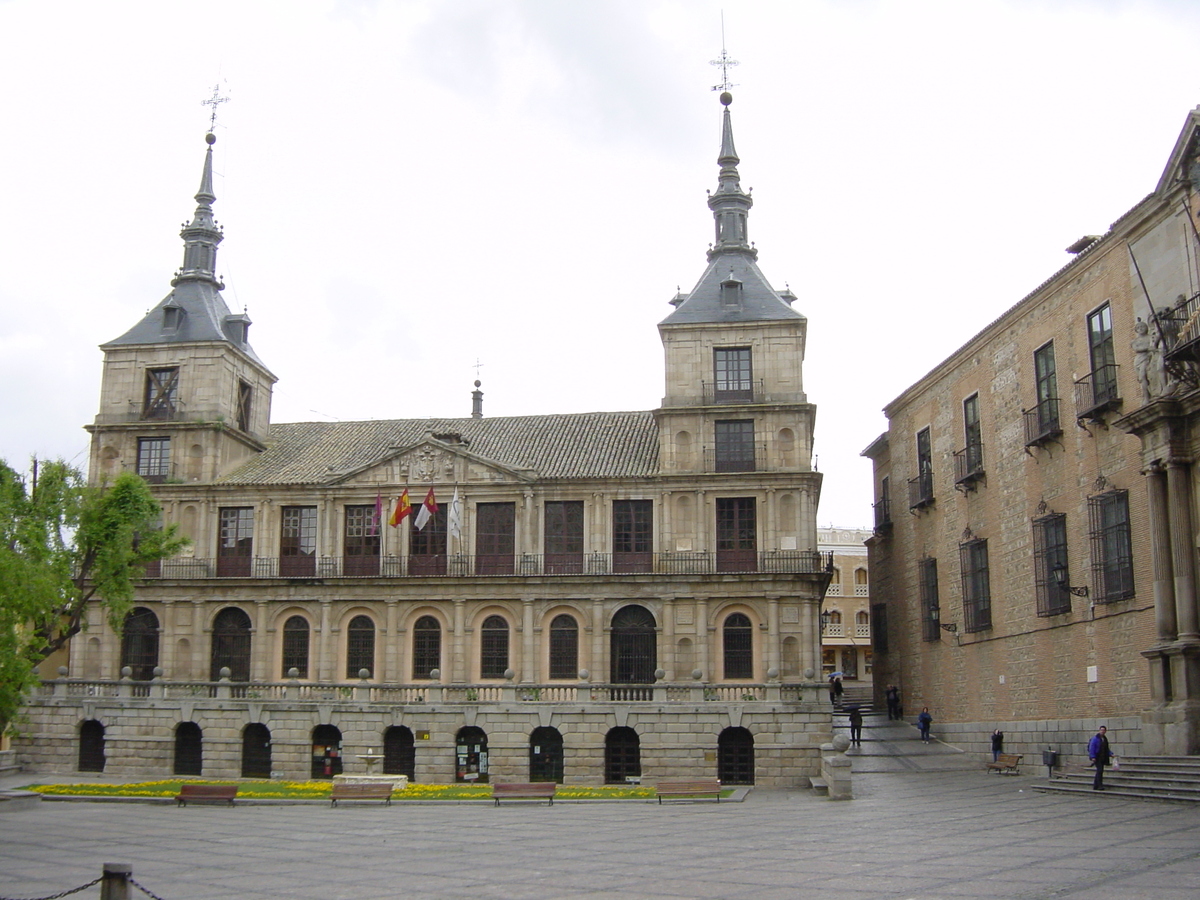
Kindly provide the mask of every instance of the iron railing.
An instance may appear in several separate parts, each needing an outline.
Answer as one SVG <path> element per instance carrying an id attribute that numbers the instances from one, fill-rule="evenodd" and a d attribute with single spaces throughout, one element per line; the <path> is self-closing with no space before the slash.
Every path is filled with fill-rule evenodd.
<path id="1" fill-rule="evenodd" d="M 610 553 L 481 555 L 459 554 L 428 556 L 280 557 L 237 558 L 238 565 L 229 565 L 229 558 L 175 558 L 148 565 L 146 579 L 181 580 L 220 578 L 285 579 L 449 577 L 458 578 L 478 577 L 584 575 L 592 576 L 659 575 L 704 575 L 730 571 L 758 572 L 768 574 L 819 574 L 831 570 L 832 553 L 802 550 L 755 551 L 738 551 L 734 561 L 721 551 L 685 551 L 646 553 Z"/>
<path id="2" fill-rule="evenodd" d="M 762 471 L 767 457 L 765 442 L 754 442 L 751 444 L 743 445 L 719 451 L 713 447 L 704 447 L 703 454 L 705 471 L 722 473 Z"/>
<path id="3" fill-rule="evenodd" d="M 970 487 L 984 475 L 983 460 L 983 443 L 973 443 L 960 450 L 954 452 L 956 479 L 956 486 Z"/>
<path id="4" fill-rule="evenodd" d="M 1107 364 L 1099 367 L 1075 382 L 1075 395 L 1076 417 L 1080 419 L 1095 419 L 1107 411 L 1120 405 L 1121 401 L 1118 380 L 1119 366 L 1115 364 Z"/>
<path id="5" fill-rule="evenodd" d="M 1056 438 L 1062 433 L 1059 416 L 1059 398 L 1046 398 L 1032 408 L 1023 411 L 1025 442 L 1026 447 L 1036 446 Z"/>
<path id="6" fill-rule="evenodd" d="M 762 379 L 750 381 L 747 387 L 740 389 L 720 387 L 714 382 L 702 382 L 702 396 L 704 404 L 711 405 L 763 402 L 765 396 L 764 383 Z"/>
<path id="7" fill-rule="evenodd" d="M 926 471 L 908 481 L 909 493 L 909 506 L 910 510 L 920 509 L 932 504 L 934 500 L 933 483 L 933 471 Z"/>
<path id="8" fill-rule="evenodd" d="M 890 506 L 890 499 L 885 497 L 873 504 L 874 520 L 874 530 L 876 534 L 883 534 L 891 530 L 893 524 Z"/>

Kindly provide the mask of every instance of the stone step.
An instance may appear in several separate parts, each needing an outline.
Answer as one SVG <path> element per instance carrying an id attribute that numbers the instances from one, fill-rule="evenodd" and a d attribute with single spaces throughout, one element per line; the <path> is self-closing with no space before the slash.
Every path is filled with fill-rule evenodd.
<path id="1" fill-rule="evenodd" d="M 828 785 L 822 778 L 811 778 L 810 780 L 812 789 L 817 795 L 824 796 L 828 796 Z"/>
<path id="2" fill-rule="evenodd" d="M 1099 792 L 1093 790 L 1090 783 L 1067 783 L 1056 779 L 1047 783 L 1032 785 L 1034 791 L 1046 793 L 1062 793 L 1123 798 L 1200 804 L 1200 793 L 1194 794 L 1173 793 L 1168 791 L 1159 792 L 1105 785 L 1104 790 Z"/>
<path id="3" fill-rule="evenodd" d="M 1123 765 L 1121 770 L 1110 770 L 1105 773 L 1104 792 L 1119 796 L 1139 797 L 1145 799 L 1168 799 L 1200 803 L 1200 784 L 1191 778 L 1170 775 L 1150 776 L 1125 773 Z M 1074 792 L 1092 791 L 1093 772 L 1086 770 L 1059 772 L 1043 786 L 1034 785 L 1035 789 L 1041 789 Z"/>

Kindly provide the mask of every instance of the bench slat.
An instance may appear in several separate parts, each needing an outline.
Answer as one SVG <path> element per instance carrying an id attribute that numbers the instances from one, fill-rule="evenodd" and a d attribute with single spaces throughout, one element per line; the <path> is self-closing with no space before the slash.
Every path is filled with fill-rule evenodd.
<path id="1" fill-rule="evenodd" d="M 339 783 L 334 785 L 331 794 L 331 806 L 336 806 L 337 800 L 369 800 L 376 799 L 385 801 L 385 805 L 390 805 L 391 798 L 395 785 L 391 783 L 367 784 L 349 784 Z"/>
<path id="2" fill-rule="evenodd" d="M 996 761 L 986 763 L 984 768 L 988 771 L 1006 772 L 1004 771 L 1017 772 L 1024 755 L 1000 753 Z"/>
<path id="3" fill-rule="evenodd" d="M 557 784 L 553 782 L 539 782 L 535 783 L 496 783 L 492 785 L 494 802 L 498 807 L 501 799 L 547 799 L 548 805 L 552 805 L 557 788 Z"/>
<path id="4" fill-rule="evenodd" d="M 238 785 L 197 785 L 185 784 L 180 786 L 180 792 L 175 798 L 179 806 L 185 806 L 188 801 L 199 802 L 227 802 L 232 806 L 238 791 Z"/>
<path id="5" fill-rule="evenodd" d="M 655 786 L 660 806 L 664 797 L 712 795 L 719 802 L 722 789 L 721 781 L 715 779 L 696 779 L 692 780 L 669 780 L 661 781 Z"/>

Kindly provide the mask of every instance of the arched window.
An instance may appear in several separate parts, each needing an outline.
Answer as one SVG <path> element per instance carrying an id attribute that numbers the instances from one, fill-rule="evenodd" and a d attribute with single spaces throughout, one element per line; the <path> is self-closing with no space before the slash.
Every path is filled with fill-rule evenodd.
<path id="1" fill-rule="evenodd" d="M 359 679 L 361 670 L 367 670 L 369 676 L 374 673 L 375 639 L 375 626 L 371 618 L 365 615 L 357 615 L 350 621 L 347 631 L 347 659 L 346 675 L 347 679 Z"/>
<path id="2" fill-rule="evenodd" d="M 106 759 L 105 750 L 105 728 L 101 722 L 93 719 L 85 721 L 81 725 L 79 737 L 79 745 L 78 768 L 80 772 L 104 772 Z"/>
<path id="3" fill-rule="evenodd" d="M 549 661 L 549 679 L 573 679 L 578 677 L 578 623 L 572 615 L 560 614 L 552 620 L 550 628 Z"/>
<path id="4" fill-rule="evenodd" d="M 607 733 L 605 741 L 605 783 L 614 784 L 626 784 L 630 778 L 641 778 L 640 753 L 640 741 L 636 732 L 631 727 L 615 727 Z"/>
<path id="5" fill-rule="evenodd" d="M 754 784 L 754 742 L 752 734 L 744 727 L 728 727 L 721 732 L 718 739 L 718 777 L 722 784 L 733 784 L 750 785 Z"/>
<path id="6" fill-rule="evenodd" d="M 203 762 L 202 757 L 202 730 L 195 722 L 181 722 L 176 726 L 173 768 L 173 774 L 198 776 L 202 775 Z"/>
<path id="7" fill-rule="evenodd" d="M 431 671 L 440 667 L 441 625 L 434 616 L 422 616 L 416 622 L 413 629 L 413 679 L 429 679 Z"/>
<path id="8" fill-rule="evenodd" d="M 829 610 L 829 624 L 838 625 L 842 624 L 842 613 L 838 610 Z"/>
<path id="9" fill-rule="evenodd" d="M 297 678 L 308 678 L 310 634 L 309 622 L 303 617 L 295 614 L 286 620 L 283 630 L 282 665 L 282 677 L 293 677 L 288 674 L 293 669 L 297 669 Z"/>
<path id="10" fill-rule="evenodd" d="M 832 572 L 830 584 L 827 593 L 831 596 L 840 596 L 842 592 L 841 587 L 841 572 L 839 567 L 833 567 L 831 571 Z"/>
<path id="11" fill-rule="evenodd" d="M 271 737 L 269 729 L 263 724 L 253 723 L 248 725 L 243 729 L 241 776 L 248 778 L 270 778 L 272 770 Z"/>
<path id="12" fill-rule="evenodd" d="M 509 665 L 509 627 L 507 621 L 499 615 L 491 615 L 484 620 L 481 631 L 480 677 L 489 679 L 502 678 Z"/>
<path id="13" fill-rule="evenodd" d="M 221 669 L 226 667 L 231 670 L 231 680 L 237 682 L 248 682 L 250 677 L 251 623 L 249 616 L 242 610 L 234 607 L 227 607 L 219 612 L 213 624 L 210 675 L 210 681 L 219 681 Z"/>
<path id="14" fill-rule="evenodd" d="M 750 619 L 743 613 L 733 613 L 725 619 L 723 629 L 724 677 L 728 679 L 748 679 L 753 677 L 753 662 L 752 629 Z"/>
<path id="15" fill-rule="evenodd" d="M 869 614 L 865 611 L 861 610 L 856 613 L 855 619 L 856 625 L 862 625 L 864 626 L 869 625 Z"/>
<path id="16" fill-rule="evenodd" d="M 856 586 L 861 585 L 868 585 L 868 579 L 867 570 L 863 568 L 856 568 L 854 573 Z"/>
<path id="17" fill-rule="evenodd" d="M 343 773 L 342 749 L 342 733 L 336 726 L 325 724 L 313 728 L 311 740 L 312 748 L 311 779 L 326 779 Z"/>
<path id="18" fill-rule="evenodd" d="M 529 781 L 563 783 L 563 739 L 561 733 L 553 727 L 538 727 L 530 734 L 530 746 Z"/>
<path id="19" fill-rule="evenodd" d="M 611 631 L 611 682 L 619 684 L 653 684 L 656 665 L 656 625 L 652 614 L 645 607 L 630 605 L 622 608 L 613 617 Z"/>
<path id="20" fill-rule="evenodd" d="M 411 783 L 415 781 L 415 747 L 413 732 L 405 726 L 391 726 L 384 731 L 384 749 L 383 774 L 406 775 Z"/>
<path id="21" fill-rule="evenodd" d="M 132 678 L 137 681 L 149 681 L 154 677 L 153 670 L 159 663 L 159 623 L 155 613 L 144 607 L 136 607 L 125 616 L 122 636 L 121 667 L 129 666 L 132 670 Z"/>

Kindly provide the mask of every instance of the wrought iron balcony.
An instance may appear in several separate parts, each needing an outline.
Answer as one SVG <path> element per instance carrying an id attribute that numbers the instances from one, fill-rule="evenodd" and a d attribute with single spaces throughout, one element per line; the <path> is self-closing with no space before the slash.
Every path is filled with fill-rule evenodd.
<path id="1" fill-rule="evenodd" d="M 702 395 L 704 404 L 713 405 L 763 402 L 765 396 L 764 383 L 761 379 L 744 382 L 740 382 L 738 386 L 704 381 L 702 385 Z"/>
<path id="2" fill-rule="evenodd" d="M 1047 398 L 1031 409 L 1023 410 L 1025 441 L 1025 447 L 1039 446 L 1049 441 L 1057 439 L 1062 433 L 1059 416 L 1059 398 Z"/>
<path id="3" fill-rule="evenodd" d="M 1105 412 L 1119 407 L 1121 403 L 1118 378 L 1119 366 L 1114 363 L 1098 367 L 1087 375 L 1075 382 L 1076 419 L 1085 419 L 1100 420 Z"/>
<path id="4" fill-rule="evenodd" d="M 421 556 L 260 557 L 176 558 L 146 566 L 146 579 L 183 580 L 237 578 L 262 579 L 415 578 L 427 577 L 450 578 L 555 576 L 704 575 L 728 572 L 779 574 L 821 574 L 831 570 L 832 554 L 815 551 L 790 551 L 719 550 L 646 553 L 458 554 Z"/>
<path id="5" fill-rule="evenodd" d="M 934 503 L 933 480 L 933 471 L 927 471 L 908 481 L 909 493 L 909 510 L 916 510 L 924 508 Z"/>
<path id="6" fill-rule="evenodd" d="M 956 480 L 956 487 L 965 491 L 973 488 L 977 482 L 984 477 L 983 458 L 983 443 L 972 443 L 954 453 Z"/>
<path id="7" fill-rule="evenodd" d="M 1176 365 L 1183 363 L 1200 364 L 1200 292 L 1187 298 L 1181 297 L 1168 316 L 1161 312 L 1155 316 L 1151 323 L 1151 334 L 1157 338 L 1160 333 L 1165 358 L 1168 363 Z"/>
<path id="8" fill-rule="evenodd" d="M 890 498 L 885 497 L 873 504 L 874 520 L 874 531 L 876 535 L 882 535 L 890 532 L 893 525 L 890 506 Z"/>
<path id="9" fill-rule="evenodd" d="M 710 447 L 704 449 L 705 472 L 729 473 L 762 471 L 762 464 L 767 458 L 765 442 L 753 442 L 752 444 L 729 448 L 718 449 Z"/>

